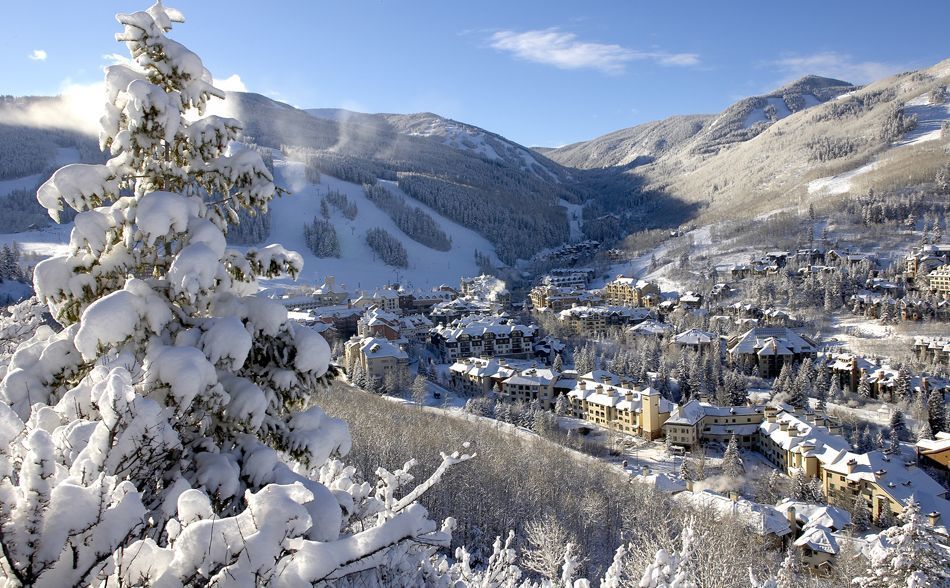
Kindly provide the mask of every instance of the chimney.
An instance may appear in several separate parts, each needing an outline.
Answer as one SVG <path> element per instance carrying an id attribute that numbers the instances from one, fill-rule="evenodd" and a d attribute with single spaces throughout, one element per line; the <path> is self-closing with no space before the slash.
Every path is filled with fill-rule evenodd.
<path id="1" fill-rule="evenodd" d="M 739 500 L 739 495 L 737 491 L 730 491 L 729 493 L 729 497 L 732 502 L 735 503 Z"/>
<path id="2" fill-rule="evenodd" d="M 941 515 L 938 511 L 933 511 L 927 515 L 929 523 L 932 527 L 936 527 L 939 521 Z"/>
<path id="3" fill-rule="evenodd" d="M 788 427 L 788 428 L 787 432 L 789 437 L 797 437 L 799 432 L 798 428 L 796 427 Z"/>
<path id="4" fill-rule="evenodd" d="M 857 463 L 856 459 L 851 458 L 853 459 L 849 459 L 846 463 L 848 474 L 854 473 L 853 472 L 854 468 L 857 464 Z"/>
<path id="5" fill-rule="evenodd" d="M 630 402 L 634 401 L 633 400 L 634 395 L 632 391 L 628 390 L 624 393 L 624 397 L 626 401 Z"/>
<path id="6" fill-rule="evenodd" d="M 794 506 L 789 506 L 786 511 L 786 516 L 789 524 L 792 531 L 793 535 L 797 537 L 798 531 L 798 523 L 796 515 L 796 510 Z"/>
<path id="7" fill-rule="evenodd" d="M 784 431 L 788 431 L 788 423 L 783 421 L 784 422 L 780 422 L 780 430 L 784 432 Z"/>

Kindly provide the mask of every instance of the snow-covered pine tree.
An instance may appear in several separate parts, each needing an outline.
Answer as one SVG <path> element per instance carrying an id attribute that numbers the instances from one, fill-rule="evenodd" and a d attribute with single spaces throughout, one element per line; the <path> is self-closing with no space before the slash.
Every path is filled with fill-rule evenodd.
<path id="1" fill-rule="evenodd" d="M 745 472 L 742 458 L 740 453 L 736 436 L 733 434 L 730 439 L 725 451 L 722 462 L 722 471 L 724 475 L 734 480 L 741 478 Z"/>
<path id="2" fill-rule="evenodd" d="M 570 405 L 567 396 L 564 394 L 559 394 L 555 402 L 554 409 L 555 415 L 559 416 L 563 416 L 567 415 L 570 411 Z"/>
<path id="3" fill-rule="evenodd" d="M 35 289 L 63 330 L 41 327 L 15 351 L 0 388 L 0 567 L 7 578 L 21 585 L 48 586 L 99 584 L 134 585 L 229 584 L 309 584 L 329 581 L 384 565 L 420 565 L 437 545 L 448 545 L 451 523 L 439 529 L 416 500 L 449 467 L 470 457 L 458 453 L 448 454 L 430 478 L 398 499 L 396 495 L 411 478 L 408 466 L 392 474 L 380 469 L 377 487 L 352 482 L 353 471 L 337 460 L 351 446 L 347 426 L 310 404 L 310 395 L 330 378 L 328 345 L 318 333 L 289 321 L 281 305 L 255 296 L 257 277 L 299 273 L 302 258 L 275 245 L 242 253 L 226 247 L 225 232 L 240 210 L 264 210 L 278 191 L 258 152 L 231 146 L 241 129 L 239 121 L 213 116 L 199 118 L 209 98 L 223 97 L 197 55 L 165 35 L 183 15 L 158 3 L 146 11 L 117 15 L 133 63 L 106 68 L 107 100 L 99 143 L 113 156 L 105 165 L 72 164 L 58 170 L 38 191 L 37 198 L 55 220 L 65 205 L 77 211 L 68 254 L 43 261 L 35 268 Z"/>
<path id="4" fill-rule="evenodd" d="M 851 527 L 857 532 L 863 532 L 868 528 L 871 522 L 871 513 L 868 507 L 866 498 L 858 493 L 854 498 L 854 500 L 850 510 L 851 514 Z"/>
<path id="5" fill-rule="evenodd" d="M 904 414 L 900 409 L 896 409 L 892 414 L 889 423 L 890 430 L 896 435 L 898 440 L 904 440 L 908 437 L 908 432 Z"/>
<path id="6" fill-rule="evenodd" d="M 862 371 L 860 376 L 858 385 L 857 390 L 858 395 L 866 399 L 871 398 L 872 394 L 872 391 L 869 379 L 866 371 Z"/>
<path id="7" fill-rule="evenodd" d="M 840 385 L 840 381 L 837 376 L 833 375 L 831 378 L 831 382 L 828 393 L 828 397 L 832 402 L 836 402 L 840 401 L 843 393 Z"/>
<path id="8" fill-rule="evenodd" d="M 934 389 L 930 391 L 928 398 L 928 412 L 927 419 L 931 429 L 934 434 L 941 432 L 947 432 L 948 430 L 946 419 L 946 408 L 943 399 L 943 394 L 941 390 Z"/>
<path id="9" fill-rule="evenodd" d="M 854 584 L 868 588 L 917 587 L 934 587 L 950 585 L 950 568 L 946 565 L 947 554 L 950 549 L 946 536 L 938 532 L 921 520 L 919 504 L 912 499 L 899 516 L 900 526 L 893 526 L 881 532 L 879 538 L 886 548 L 873 551 L 870 555 L 869 575 L 854 580 Z"/>
<path id="10" fill-rule="evenodd" d="M 563 371 L 563 359 L 560 353 L 556 353 L 552 366 L 553 370 L 559 373 Z"/>

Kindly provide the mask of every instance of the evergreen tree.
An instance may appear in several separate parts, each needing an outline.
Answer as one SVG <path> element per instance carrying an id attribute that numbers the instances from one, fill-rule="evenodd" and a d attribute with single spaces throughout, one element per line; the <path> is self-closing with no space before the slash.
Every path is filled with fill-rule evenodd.
<path id="1" fill-rule="evenodd" d="M 866 500 L 862 494 L 859 493 L 855 495 L 851 510 L 851 527 L 857 532 L 863 532 L 867 530 L 871 522 L 871 514 Z"/>
<path id="2" fill-rule="evenodd" d="M 889 424 L 890 430 L 896 435 L 899 440 L 904 440 L 908 438 L 908 432 L 904 414 L 901 410 L 895 409 L 891 416 Z"/>
<path id="3" fill-rule="evenodd" d="M 553 370 L 559 373 L 563 371 L 563 359 L 560 353 L 556 353 L 552 366 Z"/>
<path id="4" fill-rule="evenodd" d="M 834 402 L 838 402 L 842 399 L 843 393 L 840 384 L 839 378 L 834 374 L 831 379 L 831 383 L 828 394 L 829 399 Z"/>
<path id="5" fill-rule="evenodd" d="M 950 549 L 946 536 L 938 532 L 921 520 L 920 505 L 912 498 L 899 517 L 900 526 L 891 526 L 878 536 L 890 549 L 876 550 L 870 554 L 871 560 L 867 576 L 856 578 L 853 584 L 869 588 L 918 587 L 934 587 L 950 585 L 950 569 L 947 565 L 947 554 Z"/>
<path id="6" fill-rule="evenodd" d="M 859 380 L 857 391 L 858 395 L 859 395 L 863 398 L 869 399 L 872 395 L 872 391 L 869 379 L 866 371 L 862 371 Z"/>
<path id="7" fill-rule="evenodd" d="M 909 373 L 905 366 L 901 366 L 898 371 L 896 386 L 896 393 L 899 400 L 904 401 L 909 401 L 911 394 L 911 383 Z"/>
<path id="8" fill-rule="evenodd" d="M 943 393 L 939 390 L 935 389 L 930 391 L 928 398 L 928 409 L 927 420 L 932 432 L 935 434 L 938 432 L 947 432 L 946 415 L 946 411 L 945 404 L 943 400 Z"/>
<path id="9" fill-rule="evenodd" d="M 734 480 L 741 478 L 744 475 L 745 471 L 736 436 L 733 434 L 730 439 L 724 454 L 722 464 L 722 470 L 724 475 Z"/>
<path id="10" fill-rule="evenodd" d="M 559 394 L 556 399 L 554 408 L 556 416 L 563 416 L 567 415 L 570 411 L 570 407 L 568 399 L 565 394 Z"/>
<path id="11" fill-rule="evenodd" d="M 33 286 L 61 330 L 42 328 L 13 355 L 0 388 L 0 570 L 15 585 L 46 586 L 86 585 L 327 584 L 352 572 L 383 567 L 419 567 L 407 553 L 450 544 L 416 499 L 452 465 L 469 459 L 457 453 L 445 456 L 434 476 L 398 499 L 411 464 L 393 474 L 381 469 L 375 496 L 348 482 L 353 470 L 339 461 L 352 443 L 345 423 L 330 417 L 310 401 L 333 377 L 328 344 L 317 332 L 291 321 L 280 303 L 255 296 L 258 279 L 299 274 L 301 257 L 276 245 L 244 251 L 228 249 L 225 233 L 244 213 L 261 212 L 279 191 L 259 152 L 239 147 L 240 121 L 202 114 L 211 97 L 225 98 L 196 54 L 165 36 L 183 15 L 158 3 L 146 11 L 117 15 L 132 60 L 106 68 L 106 111 L 101 120 L 100 146 L 113 157 L 105 164 L 72 164 L 57 170 L 36 194 L 55 221 L 67 206 L 77 211 L 68 251 L 38 264 Z"/>

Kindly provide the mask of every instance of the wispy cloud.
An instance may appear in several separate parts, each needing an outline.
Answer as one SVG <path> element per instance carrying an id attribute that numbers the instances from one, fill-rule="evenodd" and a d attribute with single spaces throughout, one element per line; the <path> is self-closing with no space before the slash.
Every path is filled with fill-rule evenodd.
<path id="1" fill-rule="evenodd" d="M 580 41 L 576 34 L 555 28 L 519 32 L 506 30 L 494 32 L 489 38 L 490 46 L 497 50 L 509 53 L 520 59 L 553 66 L 562 69 L 593 69 L 609 74 L 619 74 L 624 72 L 628 63 L 635 61 L 651 61 L 664 66 L 690 66 L 699 64 L 700 60 L 696 53 L 672 53 L 658 50 L 642 51 L 628 48 L 621 45 Z"/>
<path id="2" fill-rule="evenodd" d="M 41 49 L 34 49 L 28 56 L 29 59 L 36 61 L 44 61 L 47 59 L 48 55 L 46 51 Z"/>
<path id="3" fill-rule="evenodd" d="M 244 92 L 249 91 L 246 85 L 242 80 L 239 75 L 235 73 L 226 78 L 221 79 L 213 78 L 213 85 L 218 88 L 225 91 Z"/>
<path id="4" fill-rule="evenodd" d="M 813 74 L 840 79 L 854 83 L 863 84 L 882 78 L 907 69 L 907 65 L 889 62 L 867 61 L 855 60 L 851 55 L 830 51 L 802 55 L 786 55 L 767 64 L 776 68 L 788 79 L 796 79 L 805 75 Z"/>

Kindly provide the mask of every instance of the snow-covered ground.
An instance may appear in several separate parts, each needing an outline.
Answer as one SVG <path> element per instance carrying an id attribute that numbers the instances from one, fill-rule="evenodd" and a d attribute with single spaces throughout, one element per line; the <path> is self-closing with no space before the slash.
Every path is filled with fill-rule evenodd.
<path id="1" fill-rule="evenodd" d="M 411 287 L 430 288 L 445 283 L 456 284 L 460 276 L 478 274 L 473 253 L 477 251 L 495 257 L 494 246 L 479 234 L 448 219 L 421 203 L 407 197 L 410 204 L 427 212 L 452 240 L 452 248 L 445 252 L 433 250 L 411 239 L 399 230 L 389 216 L 366 198 L 361 187 L 323 174 L 320 184 L 307 183 L 302 164 L 279 159 L 275 162 L 278 184 L 290 188 L 293 193 L 271 202 L 271 236 L 261 245 L 280 243 L 304 256 L 304 270 L 298 282 L 321 282 L 328 274 L 351 289 L 369 289 L 398 281 Z M 303 226 L 318 216 L 321 197 L 329 190 L 343 192 L 358 206 L 358 215 L 353 221 L 347 220 L 331 206 L 332 219 L 341 243 L 342 258 L 324 259 L 314 257 L 304 243 Z M 64 224 L 20 233 L 0 234 L 0 245 L 16 243 L 24 253 L 45 257 L 64 254 L 67 250 L 72 224 Z M 385 228 L 404 245 L 408 253 L 409 269 L 392 268 L 379 261 L 364 240 L 366 231 L 375 227 Z M 26 187 L 33 188 L 42 178 L 36 175 L 0 183 L 0 192 Z M 75 149 L 64 149 L 57 155 L 57 164 L 61 165 L 79 159 Z M 268 281 L 268 285 L 285 285 L 293 282 L 289 278 Z M 381 181 L 387 188 L 405 196 L 393 182 Z"/>
<path id="2" fill-rule="evenodd" d="M 372 288 L 396 282 L 414 287 L 429 288 L 445 283 L 456 284 L 460 276 L 478 274 L 474 250 L 494 256 L 494 248 L 484 237 L 444 217 L 417 201 L 407 198 L 410 204 L 429 213 L 452 240 L 452 248 L 445 252 L 433 250 L 411 239 L 399 230 L 387 214 L 366 198 L 361 186 L 323 175 L 319 184 L 307 183 L 303 164 L 279 159 L 275 161 L 278 185 L 289 187 L 294 193 L 271 202 L 271 236 L 262 245 L 278 242 L 304 256 L 304 268 L 299 282 L 321 282 L 328 274 L 352 290 Z M 336 228 L 341 247 L 342 258 L 317 258 L 307 249 L 303 234 L 303 226 L 319 216 L 320 198 L 330 190 L 341 192 L 357 205 L 358 213 L 353 221 L 346 219 L 331 205 L 331 221 Z M 365 241 L 366 230 L 379 226 L 388 231 L 405 246 L 410 264 L 407 269 L 393 268 L 378 260 Z M 394 182 L 383 181 L 383 185 L 395 192 L 402 194 Z M 270 282 L 276 284 L 291 283 L 288 279 Z"/>
<path id="3" fill-rule="evenodd" d="M 853 179 L 858 176 L 878 168 L 878 162 L 871 162 L 853 170 L 836 175 L 820 178 L 810 181 L 807 185 L 807 190 L 809 194 L 821 193 L 833 195 L 846 193 L 850 191 Z"/>
<path id="4" fill-rule="evenodd" d="M 929 94 L 924 94 L 906 103 L 904 110 L 906 115 L 917 115 L 917 126 L 909 132 L 899 141 L 894 145 L 913 145 L 928 141 L 940 139 L 944 122 L 950 121 L 950 98 L 941 103 L 931 103 Z"/>
<path id="5" fill-rule="evenodd" d="M 582 229 L 583 209 L 584 205 L 573 204 L 562 198 L 558 200 L 560 205 L 566 209 L 569 223 L 570 233 L 570 242 L 578 242 L 584 240 L 584 235 Z"/>

